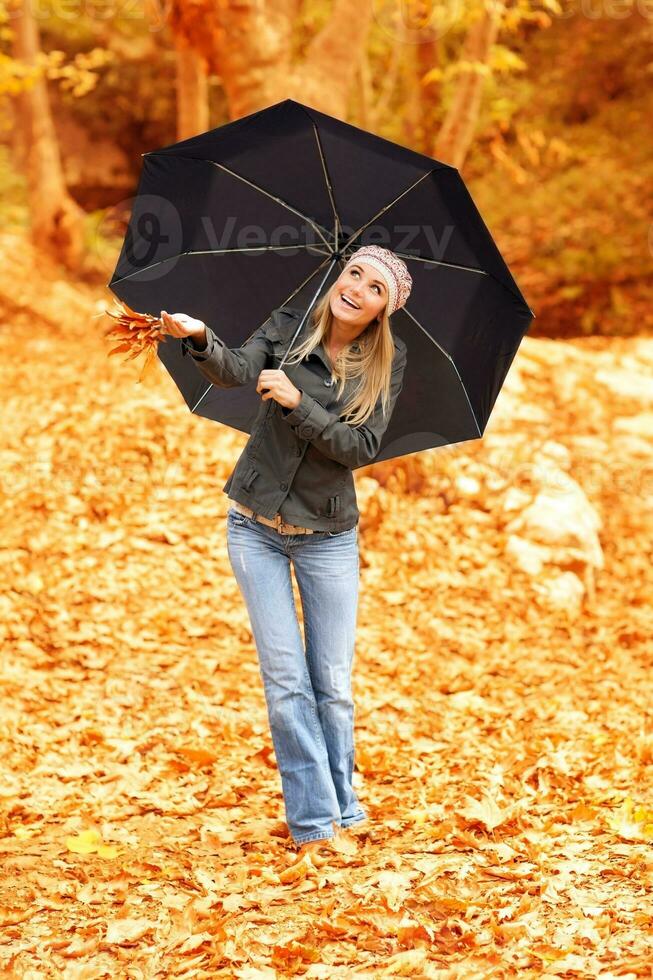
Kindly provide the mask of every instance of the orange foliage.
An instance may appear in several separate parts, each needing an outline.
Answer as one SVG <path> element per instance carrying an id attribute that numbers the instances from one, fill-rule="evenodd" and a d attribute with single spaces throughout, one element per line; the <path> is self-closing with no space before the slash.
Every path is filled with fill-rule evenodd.
<path id="1" fill-rule="evenodd" d="M 5 402 L 1 448 L 4 476 L 0 598 L 3 783 L 1 816 L 0 965 L 6 976 L 164 975 L 203 978 L 334 977 L 649 976 L 653 829 L 650 713 L 652 651 L 650 466 L 653 345 L 645 339 L 561 343 L 525 339 L 484 440 L 371 467 L 356 477 L 361 508 L 361 596 L 355 669 L 357 790 L 370 822 L 317 856 L 298 856 L 289 840 L 250 624 L 226 555 L 223 484 L 246 437 L 190 414 L 163 366 L 136 387 L 136 373 L 106 357 L 106 345 L 79 315 L 63 330 L 38 328 L 32 318 L 12 324 L 12 345 L 30 356 L 3 359 Z"/>

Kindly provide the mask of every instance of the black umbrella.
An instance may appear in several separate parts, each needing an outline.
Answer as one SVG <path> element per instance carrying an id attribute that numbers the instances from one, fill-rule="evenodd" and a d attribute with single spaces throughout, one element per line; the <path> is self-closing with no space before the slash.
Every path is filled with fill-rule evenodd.
<path id="1" fill-rule="evenodd" d="M 409 347 L 404 386 L 375 461 L 480 437 L 519 344 L 534 317 L 482 219 L 457 169 L 289 99 L 215 129 L 144 154 L 141 176 L 122 250 L 109 288 L 131 308 L 158 316 L 161 309 L 187 313 L 208 323 L 229 347 L 239 347 L 279 306 L 290 305 L 305 311 L 286 355 L 319 297 L 330 287 L 353 252 L 364 244 L 380 244 L 404 258 L 414 281 L 408 303 L 392 315 L 392 328 Z M 193 412 L 249 433 L 261 402 L 254 383 L 226 390 L 211 385 L 182 352 L 181 341 L 169 336 L 157 352 Z"/>

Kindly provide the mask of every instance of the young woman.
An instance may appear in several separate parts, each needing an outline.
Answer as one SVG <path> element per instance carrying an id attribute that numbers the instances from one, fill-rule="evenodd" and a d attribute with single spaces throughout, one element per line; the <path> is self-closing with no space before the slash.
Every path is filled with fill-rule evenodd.
<path id="1" fill-rule="evenodd" d="M 248 442 L 224 488 L 233 503 L 227 515 L 227 543 L 230 562 L 248 610 L 265 694 L 270 728 L 281 779 L 288 831 L 300 850 L 318 851 L 341 828 L 349 828 L 368 819 L 352 786 L 354 763 L 354 706 L 351 689 L 358 597 L 358 511 L 352 470 L 374 460 L 403 384 L 407 345 L 391 333 L 389 316 L 407 302 L 413 283 L 405 263 L 391 251 L 374 245 L 357 249 L 303 327 L 282 370 L 277 368 L 305 310 L 283 306 L 239 348 L 229 349 L 205 323 L 186 315 L 160 312 L 165 332 L 180 338 L 206 378 L 221 387 L 234 387 L 256 379 L 261 405 Z M 302 641 L 292 589 L 290 565 L 294 567 L 303 610 L 305 648 Z"/>

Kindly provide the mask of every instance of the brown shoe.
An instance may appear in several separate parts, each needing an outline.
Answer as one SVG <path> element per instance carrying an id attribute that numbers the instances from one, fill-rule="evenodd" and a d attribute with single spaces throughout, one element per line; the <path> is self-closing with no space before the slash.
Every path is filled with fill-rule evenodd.
<path id="1" fill-rule="evenodd" d="M 359 837 L 361 838 L 367 836 L 371 831 L 371 821 L 367 820 L 365 821 L 361 821 L 347 827 L 339 826 L 338 831 L 349 836 Z"/>
<path id="2" fill-rule="evenodd" d="M 270 830 L 270 836 L 286 839 L 290 836 L 288 825 L 285 821 L 279 820 L 273 824 Z"/>
<path id="3" fill-rule="evenodd" d="M 316 868 L 324 865 L 334 854 L 332 842 L 333 838 L 319 840 L 310 841 L 300 845 L 297 858 L 298 861 L 303 859 L 306 855 L 310 855 L 310 860 Z"/>

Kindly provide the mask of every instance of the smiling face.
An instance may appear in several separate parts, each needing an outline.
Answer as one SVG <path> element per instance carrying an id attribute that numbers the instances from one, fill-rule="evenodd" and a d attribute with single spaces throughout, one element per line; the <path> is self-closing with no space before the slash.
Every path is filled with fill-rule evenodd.
<path id="1" fill-rule="evenodd" d="M 362 261 L 358 263 L 351 263 L 340 275 L 333 287 L 330 300 L 331 311 L 336 319 L 349 327 L 358 327 L 362 329 L 375 319 L 387 304 L 388 298 L 387 287 L 378 271 L 371 265 Z M 350 305 L 347 300 L 356 305 Z"/>

